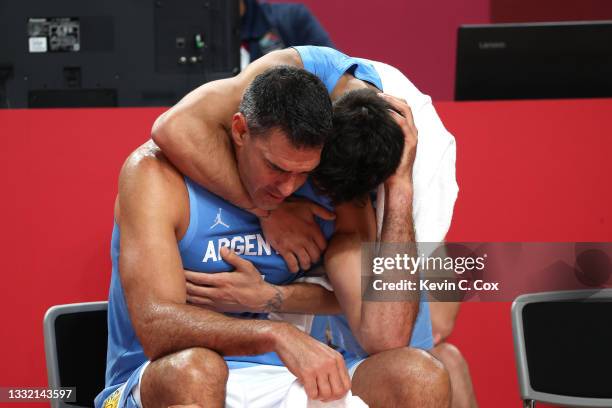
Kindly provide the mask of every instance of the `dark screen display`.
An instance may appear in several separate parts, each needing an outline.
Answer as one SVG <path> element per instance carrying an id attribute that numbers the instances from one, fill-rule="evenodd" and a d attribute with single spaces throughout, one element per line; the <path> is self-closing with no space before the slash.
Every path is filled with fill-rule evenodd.
<path id="1" fill-rule="evenodd" d="M 506 24 L 463 26 L 459 29 L 458 40 L 455 91 L 455 100 L 535 99 L 562 98 L 612 97 L 612 76 L 608 74 L 612 68 L 612 25 L 608 22 L 582 22 L 578 23 Z"/>
<path id="2" fill-rule="evenodd" d="M 93 401 L 96 395 L 104 388 L 107 342 L 107 311 L 84 312 L 60 315 L 55 322 L 57 351 L 60 370 L 60 382 L 62 387 L 76 387 L 76 402 L 67 404 L 93 407 Z"/>
<path id="3" fill-rule="evenodd" d="M 536 391 L 567 396 L 590 398 L 612 398 L 612 302 L 581 301 L 583 302 L 544 302 L 527 304 L 523 310 L 525 344 L 531 387 Z"/>

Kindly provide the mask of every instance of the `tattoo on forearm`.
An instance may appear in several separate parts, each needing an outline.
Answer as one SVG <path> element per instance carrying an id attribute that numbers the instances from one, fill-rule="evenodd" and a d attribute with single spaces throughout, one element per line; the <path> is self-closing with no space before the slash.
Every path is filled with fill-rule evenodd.
<path id="1" fill-rule="evenodd" d="M 276 292 L 266 303 L 264 307 L 264 312 L 278 312 L 281 310 L 284 299 L 281 291 L 277 286 L 272 286 Z"/>

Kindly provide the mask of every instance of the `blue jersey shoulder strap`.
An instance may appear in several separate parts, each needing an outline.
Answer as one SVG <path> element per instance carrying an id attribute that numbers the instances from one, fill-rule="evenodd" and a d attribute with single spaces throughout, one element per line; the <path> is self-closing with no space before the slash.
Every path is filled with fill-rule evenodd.
<path id="1" fill-rule="evenodd" d="M 382 91 L 382 82 L 374 66 L 365 60 L 358 58 L 352 58 L 341 52 L 329 47 L 311 46 L 297 46 L 293 47 L 300 55 L 305 69 L 320 78 L 330 93 L 332 92 L 341 76 L 348 72 L 356 78 L 370 83 Z"/>

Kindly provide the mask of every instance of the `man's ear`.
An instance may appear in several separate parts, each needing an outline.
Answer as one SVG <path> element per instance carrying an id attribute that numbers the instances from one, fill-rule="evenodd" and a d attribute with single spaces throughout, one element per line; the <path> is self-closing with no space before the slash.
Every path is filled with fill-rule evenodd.
<path id="1" fill-rule="evenodd" d="M 231 133 L 232 139 L 235 145 L 240 147 L 244 144 L 248 129 L 247 125 L 246 118 L 242 113 L 238 112 L 233 115 L 232 120 Z"/>

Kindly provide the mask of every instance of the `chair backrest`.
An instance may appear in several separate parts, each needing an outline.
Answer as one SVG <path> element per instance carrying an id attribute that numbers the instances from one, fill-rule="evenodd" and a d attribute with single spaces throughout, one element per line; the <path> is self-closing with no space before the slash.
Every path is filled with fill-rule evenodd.
<path id="1" fill-rule="evenodd" d="M 521 397 L 526 401 L 538 401 L 566 406 L 595 407 L 612 407 L 612 389 L 609 372 L 612 362 L 612 289 L 594 289 L 530 294 L 517 297 L 512 306 L 512 319 L 515 353 Z"/>
<path id="2" fill-rule="evenodd" d="M 93 302 L 87 303 L 60 305 L 51 307 L 44 316 L 44 332 L 46 360 L 49 383 L 50 388 L 71 387 L 76 387 L 76 402 L 66 402 L 58 400 L 52 400 L 51 404 L 52 408 L 64 408 L 93 407 L 93 401 L 96 395 L 104 388 L 107 344 L 107 302 Z"/>

